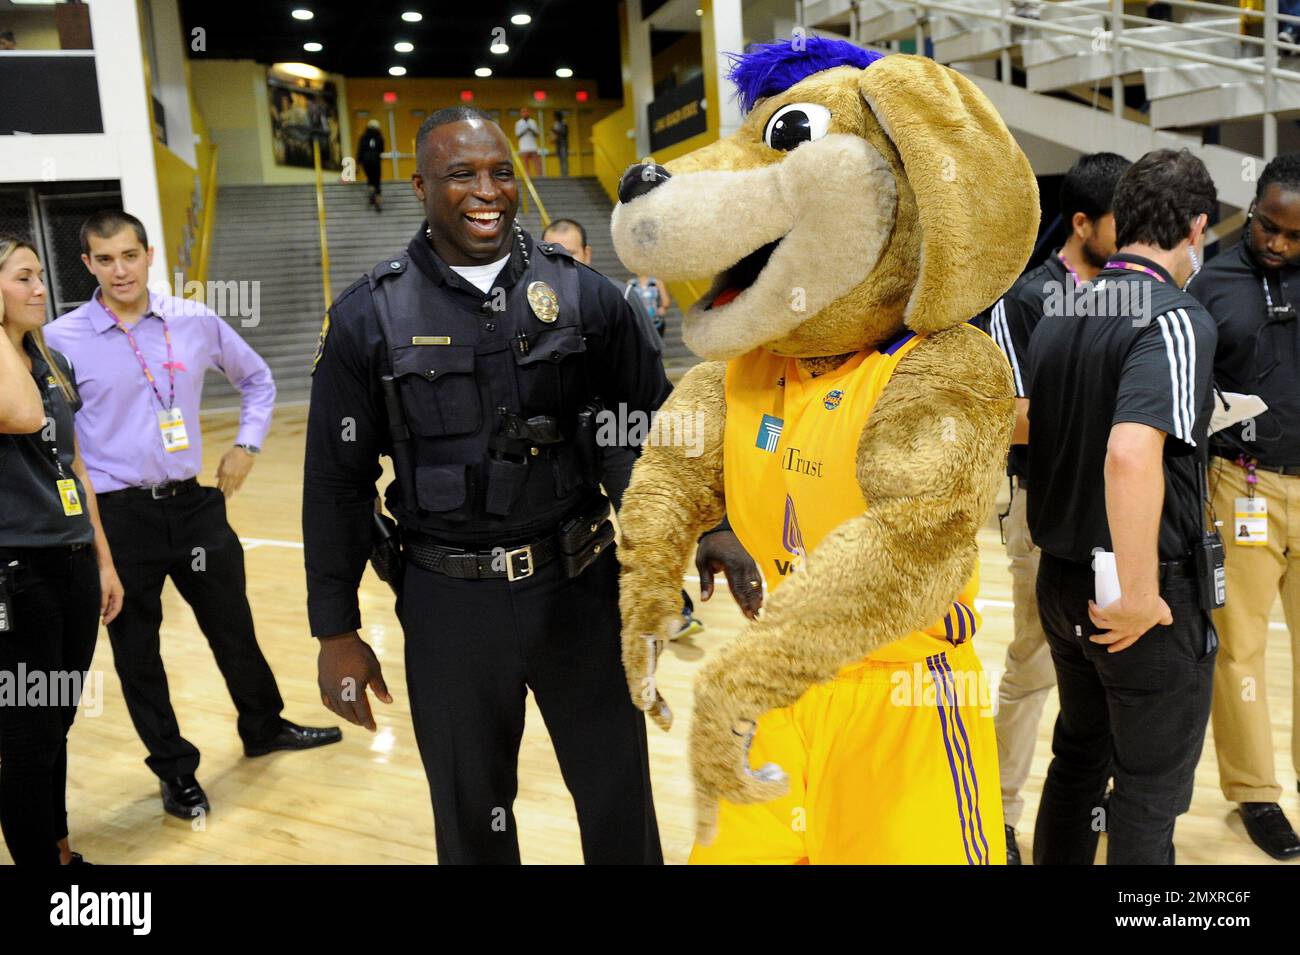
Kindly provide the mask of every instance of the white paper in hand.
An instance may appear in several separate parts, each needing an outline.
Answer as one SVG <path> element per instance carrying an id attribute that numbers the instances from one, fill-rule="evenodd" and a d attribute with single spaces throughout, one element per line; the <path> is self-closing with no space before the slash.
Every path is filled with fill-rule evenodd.
<path id="1" fill-rule="evenodd" d="M 1095 602 L 1099 608 L 1104 608 L 1120 599 L 1121 593 L 1116 561 L 1114 553 L 1098 550 L 1093 553 L 1093 563 L 1095 582 Z"/>
<path id="2" fill-rule="evenodd" d="M 1215 392 L 1215 404 L 1208 433 L 1212 434 L 1250 418 L 1254 418 L 1268 410 L 1266 403 L 1259 396 L 1227 392 L 1223 393 Z"/>

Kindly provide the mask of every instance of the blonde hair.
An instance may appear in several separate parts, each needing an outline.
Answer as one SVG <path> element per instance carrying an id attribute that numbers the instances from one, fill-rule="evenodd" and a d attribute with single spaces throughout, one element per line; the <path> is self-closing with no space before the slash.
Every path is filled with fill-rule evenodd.
<path id="1" fill-rule="evenodd" d="M 42 329 L 38 327 L 28 333 L 42 358 L 50 369 L 50 374 L 70 404 L 76 401 L 76 393 L 74 387 L 53 357 L 45 341 Z M 29 242 L 12 236 L 0 235 L 0 270 L 13 253 L 24 248 L 36 255 L 37 251 Z M 3 296 L 0 296 L 0 324 L 4 319 L 4 311 Z"/>

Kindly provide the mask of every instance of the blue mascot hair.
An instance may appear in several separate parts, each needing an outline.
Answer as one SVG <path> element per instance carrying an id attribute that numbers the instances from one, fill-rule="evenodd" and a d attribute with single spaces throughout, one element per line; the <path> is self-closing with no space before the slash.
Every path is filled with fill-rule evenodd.
<path id="1" fill-rule="evenodd" d="M 742 111 L 747 114 L 760 99 L 783 91 L 814 73 L 842 66 L 865 68 L 885 54 L 864 49 L 848 41 L 807 36 L 794 40 L 783 40 L 768 44 L 751 44 L 743 54 L 725 53 L 731 62 L 729 78 L 735 86 Z"/>

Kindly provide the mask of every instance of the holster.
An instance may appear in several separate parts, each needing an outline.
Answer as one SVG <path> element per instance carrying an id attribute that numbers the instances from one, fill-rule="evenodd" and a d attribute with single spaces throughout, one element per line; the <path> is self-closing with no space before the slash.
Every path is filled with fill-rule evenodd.
<path id="1" fill-rule="evenodd" d="M 373 515 L 372 530 L 372 544 L 369 561 L 378 576 L 390 586 L 396 596 L 400 599 L 404 567 L 404 558 L 401 548 L 398 526 L 392 519 L 376 510 Z"/>

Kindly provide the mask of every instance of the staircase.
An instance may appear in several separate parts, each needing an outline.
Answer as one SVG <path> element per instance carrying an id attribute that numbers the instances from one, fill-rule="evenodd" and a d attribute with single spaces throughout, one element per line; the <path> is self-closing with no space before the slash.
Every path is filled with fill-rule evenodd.
<path id="1" fill-rule="evenodd" d="M 260 295 L 258 315 L 246 322 L 233 315 L 226 320 L 266 360 L 274 375 L 280 403 L 306 400 L 310 390 L 310 371 L 325 308 L 322 286 L 315 189 L 309 185 L 229 186 L 219 188 L 209 281 L 257 282 Z M 338 295 L 380 261 L 403 249 L 422 223 L 423 213 L 406 180 L 385 183 L 385 209 L 378 215 L 367 204 L 368 191 L 363 184 L 332 183 L 325 186 L 326 218 L 333 295 Z M 593 266 L 621 285 L 630 277 L 614 253 L 609 231 L 611 204 L 594 178 L 537 179 L 537 190 L 551 218 L 572 218 L 586 226 L 593 251 Z M 674 305 L 666 319 L 664 361 L 674 379 L 697 361 L 681 342 L 681 312 Z M 205 385 L 204 410 L 238 407 L 238 392 L 221 375 L 212 375 Z M 520 225 L 540 240 L 540 220 L 535 204 L 530 201 L 528 211 L 519 215 Z"/>

